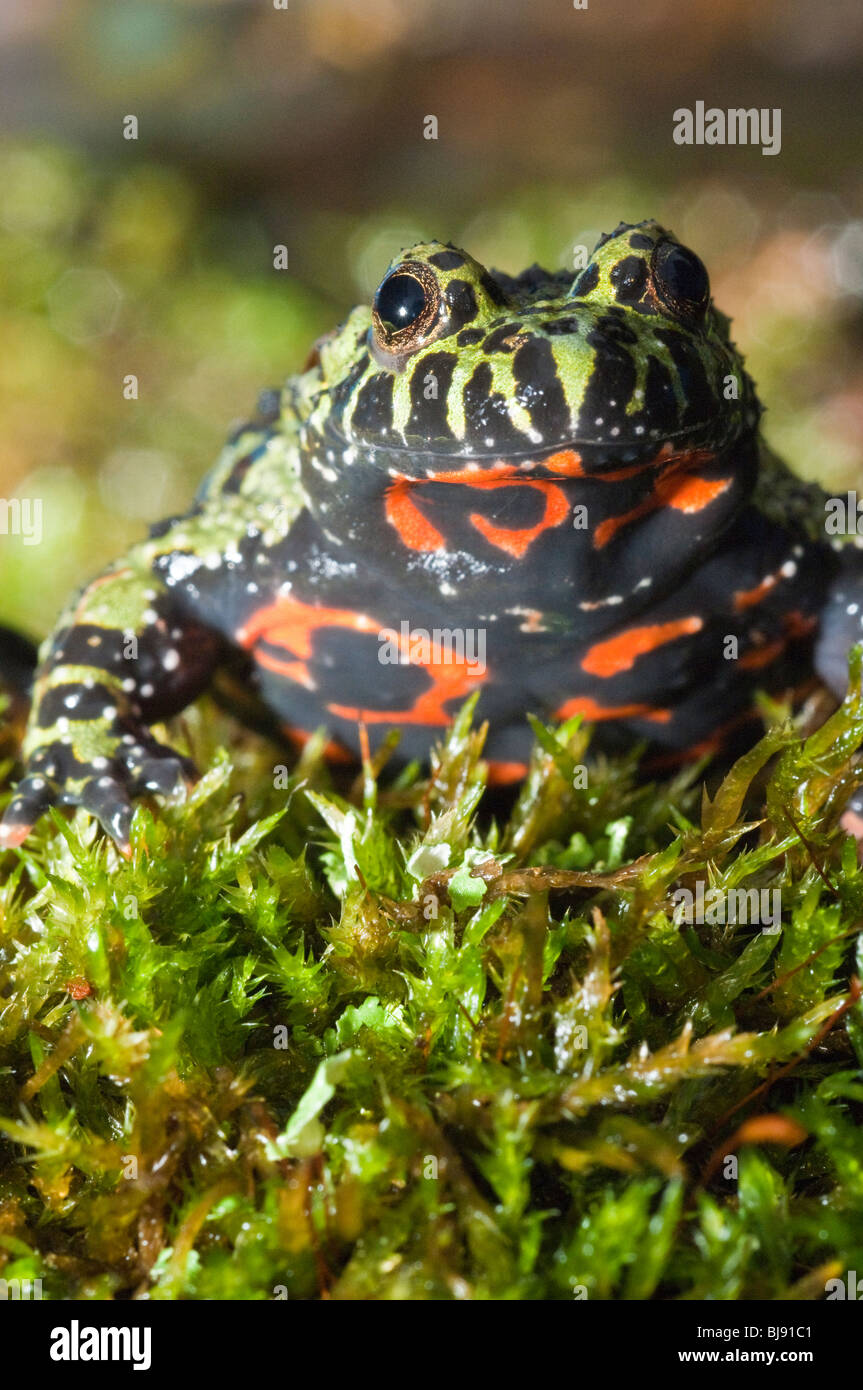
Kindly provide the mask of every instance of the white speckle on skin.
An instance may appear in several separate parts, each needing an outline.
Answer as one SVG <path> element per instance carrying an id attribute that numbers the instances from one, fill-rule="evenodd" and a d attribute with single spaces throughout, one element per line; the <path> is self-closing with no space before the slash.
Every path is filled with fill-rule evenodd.
<path id="1" fill-rule="evenodd" d="M 594 611 L 606 606 L 616 606 L 623 602 L 623 595 L 611 595 L 604 599 L 592 602 L 588 601 L 584 601 L 579 604 L 580 609 L 584 611 Z"/>
<path id="2" fill-rule="evenodd" d="M 177 669 L 180 664 L 180 657 L 179 653 L 176 649 L 170 648 L 164 654 L 162 660 L 162 664 L 165 670 L 171 671 Z"/>
<path id="3" fill-rule="evenodd" d="M 169 583 L 181 583 L 198 570 L 201 566 L 202 560 L 198 556 L 178 554 L 172 557 L 168 569 Z"/>

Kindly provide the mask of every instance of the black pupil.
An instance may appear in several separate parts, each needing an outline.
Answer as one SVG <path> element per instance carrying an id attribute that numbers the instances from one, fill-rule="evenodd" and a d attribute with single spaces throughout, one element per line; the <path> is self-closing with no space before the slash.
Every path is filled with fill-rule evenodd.
<path id="1" fill-rule="evenodd" d="M 700 259 L 690 251 L 680 247 L 673 247 L 664 257 L 661 268 L 661 274 L 671 294 L 676 298 L 700 305 L 707 297 L 709 289 L 709 282 L 706 269 Z"/>
<path id="2" fill-rule="evenodd" d="M 421 283 L 413 275 L 396 273 L 388 277 L 379 287 L 375 300 L 375 310 L 383 326 L 391 332 L 410 326 L 420 315 L 425 305 L 425 291 Z"/>

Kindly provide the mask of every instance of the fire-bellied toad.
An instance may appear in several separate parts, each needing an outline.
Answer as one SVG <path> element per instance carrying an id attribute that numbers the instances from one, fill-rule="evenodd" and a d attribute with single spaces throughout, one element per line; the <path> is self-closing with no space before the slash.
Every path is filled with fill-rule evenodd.
<path id="1" fill-rule="evenodd" d="M 318 343 L 306 370 L 263 398 L 257 419 L 234 433 L 188 514 L 162 523 L 75 598 L 41 652 L 25 749 L 27 769 L 2 822 L 4 843 L 16 845 L 50 803 L 81 805 L 94 813 L 119 844 L 127 844 L 134 796 L 177 789 L 191 770 L 178 754 L 155 740 L 147 727 L 193 700 L 230 648 L 246 651 L 260 694 L 285 727 L 302 734 L 325 724 L 338 744 L 355 754 L 362 720 L 373 746 L 397 726 L 402 757 L 423 757 L 465 697 L 480 688 L 479 714 L 491 722 L 487 753 L 499 781 L 521 775 L 530 741 L 526 711 L 557 719 L 577 713 L 597 724 L 601 743 L 645 738 L 669 755 L 712 747 L 751 716 L 755 689 L 795 687 L 817 668 L 837 691 L 844 686 L 846 649 L 861 631 L 848 586 L 861 584 L 823 533 L 823 496 L 765 457 L 758 436 L 760 405 L 699 259 L 653 221 L 605 235 L 577 277 L 533 267 L 515 278 L 487 270 L 464 252 L 438 242 L 414 246 L 394 259 L 373 300 Z"/>

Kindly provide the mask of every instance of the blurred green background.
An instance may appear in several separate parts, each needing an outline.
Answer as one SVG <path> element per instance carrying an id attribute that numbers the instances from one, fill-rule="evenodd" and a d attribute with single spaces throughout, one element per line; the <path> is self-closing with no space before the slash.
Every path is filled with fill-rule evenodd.
<path id="1" fill-rule="evenodd" d="M 232 422 L 251 411 L 258 392 L 301 366 L 312 340 L 373 291 L 394 251 L 418 237 L 453 240 L 487 263 L 512 272 L 531 262 L 572 264 L 573 249 L 623 220 L 658 217 L 702 255 L 768 408 L 767 436 L 797 470 L 836 491 L 863 485 L 863 186 L 860 89 L 863 72 L 863 9 L 858 0 L 589 0 L 585 11 L 563 0 L 296 0 L 281 10 L 267 0 L 4 0 L 0 12 L 0 497 L 42 498 L 44 539 L 38 546 L 0 534 L 0 618 L 41 637 L 67 594 L 144 532 L 146 522 L 185 508 Z M 764 157 L 758 147 L 677 146 L 672 139 L 674 109 L 701 101 L 717 106 L 782 108 L 782 153 Z M 273 269 L 274 245 L 288 246 L 289 272 Z M 138 140 L 122 138 L 126 115 L 138 118 Z M 139 399 L 124 400 L 123 380 L 138 377 Z M 438 118 L 438 140 L 423 138 L 426 116 Z"/>

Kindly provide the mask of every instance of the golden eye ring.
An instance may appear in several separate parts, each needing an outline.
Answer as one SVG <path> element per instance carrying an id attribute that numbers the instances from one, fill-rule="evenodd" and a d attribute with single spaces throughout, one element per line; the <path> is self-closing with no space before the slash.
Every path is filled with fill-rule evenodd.
<path id="1" fill-rule="evenodd" d="M 372 308 L 372 318 L 375 344 L 385 352 L 398 356 L 417 350 L 433 337 L 440 324 L 442 297 L 439 283 L 432 269 L 421 261 L 407 261 L 398 266 L 386 276 L 377 290 Z"/>

